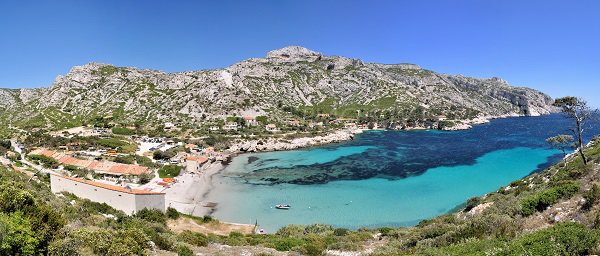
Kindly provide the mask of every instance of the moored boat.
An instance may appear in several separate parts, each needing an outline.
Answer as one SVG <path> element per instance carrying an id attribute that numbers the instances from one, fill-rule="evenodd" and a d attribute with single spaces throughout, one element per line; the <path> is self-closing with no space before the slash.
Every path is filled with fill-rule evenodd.
<path id="1" fill-rule="evenodd" d="M 274 207 L 277 209 L 282 209 L 287 210 L 291 208 L 291 206 L 287 204 L 279 204 Z"/>

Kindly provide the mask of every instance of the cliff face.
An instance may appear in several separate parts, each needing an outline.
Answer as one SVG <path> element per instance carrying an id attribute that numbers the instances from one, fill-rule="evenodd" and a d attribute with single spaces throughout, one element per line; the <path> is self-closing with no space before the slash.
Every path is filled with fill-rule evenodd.
<path id="1" fill-rule="evenodd" d="M 99 115 L 113 114 L 126 122 L 142 121 L 148 123 L 172 122 L 193 123 L 207 119 L 248 113 L 267 114 L 276 118 L 285 116 L 290 107 L 315 112 L 332 112 L 340 116 L 351 116 L 361 112 L 369 112 L 371 116 L 422 119 L 445 114 L 454 119 L 467 119 L 479 115 L 535 115 L 546 114 L 554 110 L 551 97 L 532 89 L 510 86 L 499 78 L 481 79 L 435 73 L 413 64 L 383 64 L 365 63 L 359 60 L 335 56 L 327 56 L 301 47 L 293 46 L 269 52 L 267 58 L 258 58 L 246 60 L 223 69 L 171 73 L 94 63 L 74 67 L 66 76 L 59 76 L 50 87 L 41 89 L 0 90 L 0 107 L 10 119 L 24 122 L 31 119 L 42 120 L 50 126 L 63 119 L 84 120 Z"/>

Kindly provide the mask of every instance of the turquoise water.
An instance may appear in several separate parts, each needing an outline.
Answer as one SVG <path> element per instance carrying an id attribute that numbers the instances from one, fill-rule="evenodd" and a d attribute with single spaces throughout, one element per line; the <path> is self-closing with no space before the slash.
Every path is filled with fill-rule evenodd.
<path id="1" fill-rule="evenodd" d="M 257 223 L 271 233 L 288 224 L 325 223 L 348 228 L 413 225 L 421 220 L 447 213 L 464 203 L 468 198 L 485 194 L 561 160 L 561 152 L 548 147 L 544 139 L 559 134 L 568 134 L 569 122 L 559 114 L 541 117 L 497 119 L 488 124 L 479 125 L 470 130 L 454 132 L 428 131 L 401 131 L 367 132 L 347 142 L 300 150 L 244 154 L 234 158 L 225 170 L 213 177 L 214 188 L 207 196 L 206 200 L 219 203 L 213 216 L 226 222 Z M 281 203 L 291 204 L 292 210 L 276 210 L 273 206 Z M 591 135 L 600 134 L 600 127 L 590 127 L 588 131 L 587 141 Z"/>
<path id="2" fill-rule="evenodd" d="M 471 197 L 484 194 L 494 190 L 526 175 L 557 153 L 554 149 L 516 148 L 492 152 L 481 157 L 472 165 L 433 168 L 421 175 L 409 178 L 392 180 L 377 178 L 358 180 L 335 181 L 326 184 L 310 185 L 281 184 L 266 186 L 249 185 L 234 178 L 223 177 L 217 180 L 221 185 L 211 193 L 211 200 L 219 202 L 219 207 L 214 216 L 224 221 L 243 223 L 252 223 L 256 221 L 270 233 L 290 223 L 299 224 L 326 223 L 341 227 L 356 228 L 360 227 L 399 226 L 413 225 L 424 219 L 447 213 Z M 277 210 L 272 207 L 280 203 L 287 203 L 294 207 L 290 210 Z M 246 155 L 235 159 L 239 161 L 229 167 L 234 168 L 240 161 L 247 160 Z"/>

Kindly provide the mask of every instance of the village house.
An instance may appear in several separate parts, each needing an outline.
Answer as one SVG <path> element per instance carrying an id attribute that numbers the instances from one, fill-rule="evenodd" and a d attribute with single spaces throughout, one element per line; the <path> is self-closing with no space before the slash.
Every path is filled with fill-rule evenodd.
<path id="1" fill-rule="evenodd" d="M 201 168 L 203 164 L 205 164 L 208 160 L 208 158 L 203 156 L 188 156 L 185 160 L 185 164 L 186 172 L 193 173 L 200 173 Z"/>
<path id="2" fill-rule="evenodd" d="M 349 123 L 353 123 L 357 121 L 357 119 L 349 118 L 338 118 L 331 122 L 333 122 L 338 124 Z"/>
<path id="3" fill-rule="evenodd" d="M 103 179 L 109 181 L 117 183 L 122 181 L 139 182 L 139 175 L 144 174 L 151 174 L 151 170 L 147 167 L 136 165 L 116 163 L 115 162 L 91 160 L 84 160 L 73 157 L 68 153 L 63 153 L 42 149 L 38 149 L 31 152 L 30 154 L 37 155 L 43 155 L 54 159 L 64 166 L 74 166 L 83 169 L 87 169 L 93 171 Z"/>
<path id="4" fill-rule="evenodd" d="M 210 126 L 209 129 L 211 131 L 217 131 L 221 129 L 217 126 Z"/>
<path id="5" fill-rule="evenodd" d="M 256 121 L 256 117 L 252 116 L 245 116 L 243 117 L 245 125 L 248 126 L 257 126 L 258 124 L 257 119 Z"/>
<path id="6" fill-rule="evenodd" d="M 311 128 L 320 127 L 324 126 L 323 125 L 323 122 L 310 122 L 308 126 Z"/>
<path id="7" fill-rule="evenodd" d="M 164 122 L 164 129 L 167 130 L 174 129 L 176 128 L 175 124 L 170 122 L 166 122 L 165 124 Z"/>
<path id="8" fill-rule="evenodd" d="M 267 124 L 265 127 L 266 131 L 271 132 L 278 132 L 279 130 L 276 125 L 271 123 L 272 124 Z"/>
<path id="9" fill-rule="evenodd" d="M 131 215 L 143 209 L 156 209 L 165 213 L 165 194 L 156 192 L 134 189 L 87 180 L 55 174 L 51 174 L 51 192 L 56 193 L 69 192 L 79 197 L 88 199 L 94 202 L 105 203 L 114 208 L 122 211 L 129 215 Z"/>
<path id="10" fill-rule="evenodd" d="M 187 149 L 191 152 L 200 152 L 201 150 L 201 149 L 198 145 L 194 144 L 186 144 L 185 147 Z"/>
<path id="11" fill-rule="evenodd" d="M 319 113 L 321 114 L 317 114 L 317 118 L 329 118 L 330 116 L 329 114 L 325 113 Z"/>
<path id="12" fill-rule="evenodd" d="M 223 127 L 223 130 L 229 131 L 230 130 L 238 130 L 239 126 L 238 123 L 234 122 L 230 122 L 226 123 Z"/>
<path id="13" fill-rule="evenodd" d="M 300 126 L 300 121 L 296 119 L 288 119 L 287 121 L 286 119 L 286 124 L 290 126 L 296 126 L 294 127 Z"/>
<path id="14" fill-rule="evenodd" d="M 347 129 L 356 129 L 358 128 L 357 124 L 353 122 L 348 122 L 350 123 L 344 123 L 344 128 Z"/>

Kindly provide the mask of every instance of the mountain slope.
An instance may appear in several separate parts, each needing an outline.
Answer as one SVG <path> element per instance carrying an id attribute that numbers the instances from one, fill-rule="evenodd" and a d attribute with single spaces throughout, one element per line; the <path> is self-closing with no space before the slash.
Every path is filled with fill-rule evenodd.
<path id="1" fill-rule="evenodd" d="M 533 115 L 546 114 L 553 111 L 552 100 L 549 96 L 532 89 L 510 86 L 499 78 L 481 79 L 435 73 L 412 64 L 384 64 L 364 63 L 360 60 L 334 56 L 328 56 L 300 47 L 287 47 L 267 53 L 267 58 L 248 59 L 224 69 L 169 73 L 159 71 L 117 67 L 104 64 L 92 63 L 75 67 L 66 76 L 59 76 L 49 88 L 36 89 L 0 90 L 0 111 L 21 126 L 46 126 L 55 128 L 73 125 L 101 116 L 111 114 L 120 122 L 128 123 L 143 122 L 147 124 L 167 122 L 182 124 L 192 124 L 202 120 L 249 113 L 269 115 L 275 119 L 282 119 L 290 112 L 299 116 L 300 110 L 304 114 L 329 113 L 345 117 L 355 117 L 361 113 L 382 120 L 425 120 L 444 114 L 450 119 L 470 119 L 478 115 L 487 116 L 512 115 Z"/>

